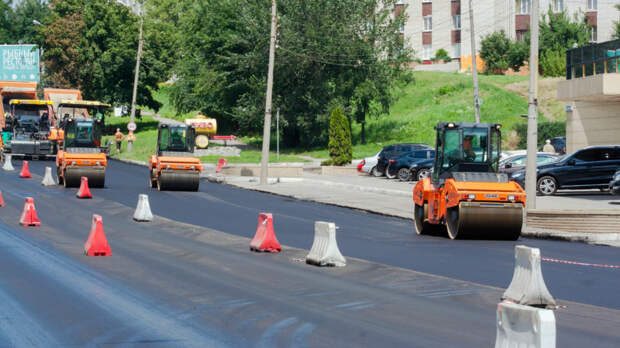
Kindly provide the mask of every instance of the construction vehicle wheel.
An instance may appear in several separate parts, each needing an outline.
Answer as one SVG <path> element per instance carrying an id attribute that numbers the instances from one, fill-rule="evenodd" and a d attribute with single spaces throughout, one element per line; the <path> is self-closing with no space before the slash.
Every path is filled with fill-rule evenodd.
<path id="1" fill-rule="evenodd" d="M 456 239 L 464 235 L 459 236 L 460 229 L 459 218 L 460 213 L 458 205 L 457 207 L 448 208 L 446 215 L 446 224 L 448 235 L 452 240 Z"/>
<path id="2" fill-rule="evenodd" d="M 425 226 L 426 224 L 424 220 L 426 215 L 425 211 L 426 204 L 424 204 L 424 206 L 417 205 L 419 204 L 414 204 L 414 224 L 415 230 L 418 235 L 422 235 L 425 234 Z"/>
<path id="3" fill-rule="evenodd" d="M 159 174 L 157 182 L 159 190 L 168 190 L 191 191 L 197 191 L 199 187 L 200 177 L 198 172 L 183 172 L 163 170 Z"/>
<path id="4" fill-rule="evenodd" d="M 64 183 L 63 176 L 61 174 L 61 169 L 59 166 L 57 169 L 57 181 L 59 185 L 63 185 L 64 187 Z"/>

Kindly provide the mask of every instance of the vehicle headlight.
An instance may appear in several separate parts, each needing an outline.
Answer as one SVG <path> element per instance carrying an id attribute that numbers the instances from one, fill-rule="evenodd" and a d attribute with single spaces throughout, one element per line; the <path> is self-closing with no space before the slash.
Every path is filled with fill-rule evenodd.
<path id="1" fill-rule="evenodd" d="M 513 201 L 517 198 L 516 197 L 515 195 L 508 195 L 507 198 L 508 200 Z"/>

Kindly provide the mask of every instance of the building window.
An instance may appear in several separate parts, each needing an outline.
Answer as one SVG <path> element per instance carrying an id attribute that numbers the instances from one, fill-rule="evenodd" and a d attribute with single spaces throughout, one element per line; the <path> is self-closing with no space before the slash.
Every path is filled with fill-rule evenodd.
<path id="1" fill-rule="evenodd" d="M 425 16 L 424 19 L 424 31 L 432 31 L 432 16 Z"/>
<path id="2" fill-rule="evenodd" d="M 421 2 L 426 3 L 430 3 L 433 1 L 431 0 L 424 0 Z"/>
<path id="3" fill-rule="evenodd" d="M 452 45 L 452 58 L 460 58 L 461 56 L 461 45 L 460 43 L 456 43 Z"/>
<path id="4" fill-rule="evenodd" d="M 516 10 L 517 14 L 529 14 L 530 12 L 531 4 L 531 0 L 516 0 Z"/>
<path id="5" fill-rule="evenodd" d="M 424 45 L 423 48 L 423 60 L 430 60 L 432 57 L 432 45 Z"/>
<path id="6" fill-rule="evenodd" d="M 564 0 L 553 0 L 552 3 L 552 10 L 555 12 L 560 12 L 564 11 Z"/>
<path id="7" fill-rule="evenodd" d="M 597 0 L 588 0 L 587 7 L 588 10 L 597 10 Z"/>
<path id="8" fill-rule="evenodd" d="M 517 41 L 525 41 L 526 36 L 527 32 L 527 30 L 517 30 L 516 33 L 516 37 Z"/>
<path id="9" fill-rule="evenodd" d="M 456 31 L 457 30 L 461 29 L 461 16 L 459 15 L 454 15 L 452 16 L 453 22 L 453 27 Z"/>
<path id="10" fill-rule="evenodd" d="M 597 42 L 597 27 L 595 26 L 591 27 L 589 29 L 590 42 Z"/>
<path id="11" fill-rule="evenodd" d="M 399 33 L 401 33 L 401 34 L 405 32 L 405 24 L 403 23 L 399 28 Z"/>

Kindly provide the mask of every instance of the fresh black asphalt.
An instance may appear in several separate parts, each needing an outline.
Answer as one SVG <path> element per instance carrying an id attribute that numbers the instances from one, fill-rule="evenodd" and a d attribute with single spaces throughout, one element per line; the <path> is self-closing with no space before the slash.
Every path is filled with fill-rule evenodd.
<path id="1" fill-rule="evenodd" d="M 76 189 L 42 188 L 39 182 L 46 166 L 54 166 L 53 162 L 31 162 L 34 179 L 18 179 L 16 173 L 0 172 L 0 187 L 10 207 L 0 208 L 0 297 L 5 309 L 0 324 L 0 340 L 20 346 L 92 345 L 213 346 L 376 346 L 380 342 L 393 346 L 489 346 L 494 339 L 494 306 L 502 291 L 487 286 L 506 288 L 512 276 L 514 244 L 540 247 L 543 256 L 591 263 L 620 264 L 618 249 L 576 243 L 523 239 L 515 243 L 495 241 L 452 241 L 444 237 L 416 236 L 409 221 L 202 182 L 200 192 L 159 192 L 147 187 L 147 169 L 111 161 L 104 189 L 92 189 L 94 200 L 80 201 L 75 198 Z M 620 301 L 615 297 L 620 286 L 619 270 L 548 263 L 542 265 L 548 289 L 561 302 L 570 301 L 610 308 L 606 310 L 568 302 L 571 311 L 558 313 L 560 346 L 578 347 L 594 341 L 596 346 L 612 346 L 619 338 L 612 328 L 620 324 Z M 343 270 L 321 270 L 291 261 L 303 258 L 303 252 L 291 251 L 281 256 L 253 255 L 247 251 L 247 239 L 217 238 L 173 222 L 137 224 L 128 219 L 140 193 L 148 193 L 154 215 L 251 239 L 259 212 L 273 212 L 276 232 L 281 244 L 308 250 L 312 244 L 314 220 L 333 221 L 340 227 L 337 234 L 340 248 L 345 256 L 367 260 L 375 263 L 352 262 Z M 80 254 L 94 212 L 104 216 L 104 226 L 113 248 L 112 258 L 87 258 Z M 39 228 L 23 228 L 15 225 L 25 196 L 34 196 L 43 225 Z M 34 333 L 28 336 L 19 335 L 25 331 Z M 21 162 L 13 161 L 17 171 Z"/>

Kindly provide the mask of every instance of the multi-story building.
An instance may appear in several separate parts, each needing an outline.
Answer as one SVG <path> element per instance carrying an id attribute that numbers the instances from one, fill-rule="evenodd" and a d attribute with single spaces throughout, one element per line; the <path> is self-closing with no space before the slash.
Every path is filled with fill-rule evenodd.
<path id="1" fill-rule="evenodd" d="M 469 0 L 407 0 L 397 2 L 395 13 L 405 10 L 409 18 L 403 29 L 405 42 L 414 49 L 416 57 L 428 62 L 439 49 L 444 49 L 452 59 L 471 60 L 471 47 L 469 11 Z M 532 0 L 472 0 L 474 21 L 476 53 L 480 50 L 481 37 L 503 29 L 511 39 L 522 40 L 529 27 L 531 4 Z M 592 26 L 591 37 L 593 42 L 603 42 L 611 39 L 613 32 L 613 22 L 619 19 L 618 12 L 614 7 L 620 0 L 540 0 L 540 14 L 544 14 L 550 9 L 555 12 L 566 11 L 572 17 L 576 15 L 581 17 L 585 14 L 588 23 Z"/>

